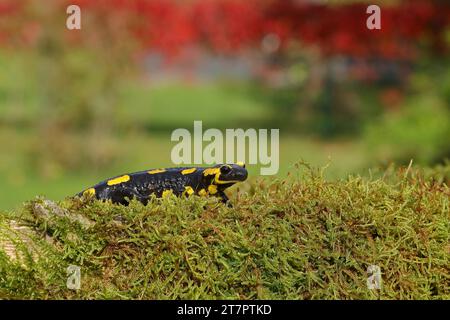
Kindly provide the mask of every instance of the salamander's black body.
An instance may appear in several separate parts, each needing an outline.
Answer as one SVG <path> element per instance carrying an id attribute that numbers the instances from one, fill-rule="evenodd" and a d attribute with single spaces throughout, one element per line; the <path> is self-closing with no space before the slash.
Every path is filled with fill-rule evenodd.
<path id="1" fill-rule="evenodd" d="M 228 198 L 223 191 L 237 182 L 246 180 L 248 174 L 243 163 L 237 164 L 222 164 L 207 168 L 199 167 L 170 168 L 166 169 L 156 169 L 127 174 L 103 181 L 92 187 L 78 194 L 77 196 L 89 195 L 94 196 L 100 200 L 110 200 L 114 203 L 128 205 L 128 200 L 134 198 L 146 205 L 152 194 L 161 197 L 171 194 L 178 196 L 189 196 L 193 194 L 201 196 L 213 195 L 221 198 L 224 203 L 228 202 Z"/>

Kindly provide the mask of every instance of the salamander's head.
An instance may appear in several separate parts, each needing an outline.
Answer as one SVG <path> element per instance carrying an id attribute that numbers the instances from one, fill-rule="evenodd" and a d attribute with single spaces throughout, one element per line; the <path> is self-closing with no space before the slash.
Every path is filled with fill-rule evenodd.
<path id="1" fill-rule="evenodd" d="M 239 162 L 235 164 L 220 164 L 215 166 L 211 168 L 208 168 L 203 171 L 203 174 L 205 177 L 210 176 L 214 176 L 212 180 L 211 179 L 211 184 L 220 185 L 226 188 L 238 182 L 244 181 L 248 178 L 248 173 L 245 167 L 245 163 Z"/>

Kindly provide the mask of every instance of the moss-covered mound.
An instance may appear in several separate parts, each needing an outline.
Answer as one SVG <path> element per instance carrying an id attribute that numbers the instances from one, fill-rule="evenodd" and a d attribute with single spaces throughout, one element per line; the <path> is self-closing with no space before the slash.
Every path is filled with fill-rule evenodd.
<path id="1" fill-rule="evenodd" d="M 22 212 L 0 214 L 0 298 L 51 299 L 177 299 L 379 299 L 450 299 L 450 196 L 449 186 L 433 178 L 425 178 L 411 170 L 377 179 L 350 178 L 335 182 L 325 181 L 319 171 L 312 170 L 298 178 L 269 182 L 259 181 L 242 186 L 240 192 L 234 189 L 233 208 L 229 208 L 212 199 L 193 197 L 186 199 L 173 198 L 155 199 L 145 207 L 134 201 L 128 208 L 95 201 L 69 200 L 56 204 L 43 199 L 37 199 L 25 205 Z M 81 289 L 73 290 L 66 288 L 68 265 L 81 266 Z M 380 266 L 382 282 L 380 290 L 369 289 L 367 285 L 367 270 L 370 265 Z"/>

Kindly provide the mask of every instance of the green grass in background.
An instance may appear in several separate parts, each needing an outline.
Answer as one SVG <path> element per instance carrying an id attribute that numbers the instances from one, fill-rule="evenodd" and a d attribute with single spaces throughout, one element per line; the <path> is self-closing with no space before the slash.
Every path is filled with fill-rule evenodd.
<path id="1" fill-rule="evenodd" d="M 192 128 L 194 120 L 202 120 L 205 127 L 234 128 L 240 125 L 251 126 L 270 121 L 273 111 L 268 103 L 264 104 L 251 98 L 250 94 L 255 87 L 248 83 L 208 83 L 187 85 L 187 84 L 175 83 L 158 85 L 141 83 L 133 86 L 127 86 L 123 89 L 118 114 L 119 121 L 141 126 L 150 129 L 170 130 L 181 127 Z"/>

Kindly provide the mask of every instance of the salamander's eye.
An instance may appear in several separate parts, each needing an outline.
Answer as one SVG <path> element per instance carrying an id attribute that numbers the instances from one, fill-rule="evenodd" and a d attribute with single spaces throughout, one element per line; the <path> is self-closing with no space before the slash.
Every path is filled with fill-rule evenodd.
<path id="1" fill-rule="evenodd" d="M 231 172 L 231 168 L 228 166 L 222 166 L 220 169 L 221 174 L 227 174 Z"/>

